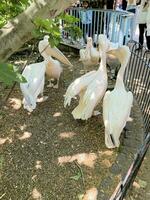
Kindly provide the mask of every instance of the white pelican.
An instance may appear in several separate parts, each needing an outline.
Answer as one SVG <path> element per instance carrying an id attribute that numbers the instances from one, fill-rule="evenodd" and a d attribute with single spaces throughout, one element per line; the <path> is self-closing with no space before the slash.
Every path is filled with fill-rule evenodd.
<path id="1" fill-rule="evenodd" d="M 115 87 L 112 92 L 108 91 L 106 92 L 104 97 L 103 104 L 103 117 L 105 128 L 105 143 L 108 148 L 112 148 L 119 147 L 120 143 L 119 138 L 122 131 L 125 126 L 127 121 L 128 121 L 133 101 L 133 94 L 129 91 L 128 93 L 126 90 L 124 85 L 123 78 L 124 72 L 130 57 L 130 51 L 128 47 L 127 46 L 123 46 L 115 50 L 111 50 L 109 53 L 116 56 L 119 60 L 121 64 L 121 67 L 117 75 L 117 79 L 116 82 Z"/>
<path id="2" fill-rule="evenodd" d="M 66 108 L 66 105 L 70 105 L 71 100 L 74 96 L 78 94 L 80 98 L 79 103 L 79 105 L 73 110 L 72 114 L 75 119 L 79 119 L 86 120 L 92 116 L 94 109 L 96 106 L 101 100 L 104 95 L 107 88 L 107 80 L 106 61 L 106 53 L 108 49 L 108 44 L 109 42 L 106 37 L 107 36 L 101 35 L 99 37 L 99 42 L 101 54 L 101 60 L 99 68 L 97 71 L 92 71 L 82 76 L 74 81 L 68 88 L 66 92 L 65 97 L 64 105 Z"/>
<path id="3" fill-rule="evenodd" d="M 72 65 L 71 64 L 65 56 L 56 48 L 50 48 L 48 41 L 48 36 L 45 36 L 43 41 L 40 41 L 39 44 L 39 49 L 44 59 L 44 61 L 43 62 L 31 64 L 26 66 L 22 74 L 26 79 L 27 81 L 27 83 L 21 83 L 20 86 L 22 92 L 24 97 L 23 102 L 24 108 L 31 112 L 36 108 L 36 102 L 38 102 L 38 100 L 37 98 L 40 94 L 43 95 L 44 84 L 45 80 L 45 73 L 47 67 L 48 69 L 50 65 L 51 76 L 52 74 L 53 78 L 57 78 L 59 82 L 59 76 L 61 72 L 60 69 L 61 69 L 60 64 L 57 60 L 52 59 L 51 56 L 56 57 L 56 58 L 61 60 L 64 63 L 68 64 Z M 43 97 L 43 100 L 46 100 L 44 99 L 48 97 Z M 57 75 L 58 76 L 55 76 L 53 75 Z M 55 69 L 56 67 L 56 71 Z"/>
<path id="4" fill-rule="evenodd" d="M 32 112 L 36 107 L 36 103 L 38 99 L 36 98 L 41 94 L 43 97 L 43 91 L 44 87 L 45 77 L 46 64 L 48 63 L 49 59 L 50 58 L 48 58 L 43 61 L 43 62 L 31 64 L 26 66 L 22 74 L 26 79 L 27 81 L 27 83 L 21 83 L 20 86 L 22 92 L 24 97 L 23 99 L 23 103 L 24 109 L 26 109 L 30 112 Z"/>
<path id="5" fill-rule="evenodd" d="M 49 46 L 49 40 L 48 42 L 49 36 L 47 35 L 45 35 L 43 40 L 40 41 L 38 47 L 40 53 L 45 59 L 45 56 L 49 56 L 49 62 L 47 62 L 46 67 L 46 73 L 49 79 L 49 85 L 46 87 L 51 87 L 58 88 L 59 80 L 61 74 L 63 70 L 63 69 L 59 61 L 67 65 L 72 66 L 72 65 L 69 61 L 60 50 L 55 47 L 51 48 L 50 44 Z M 51 79 L 57 79 L 57 83 L 54 87 L 53 84 L 51 83 Z M 51 57 L 54 57 L 58 59 L 59 60 L 55 60 Z"/>
<path id="6" fill-rule="evenodd" d="M 93 41 L 91 37 L 87 37 L 87 44 L 85 49 L 80 49 L 79 54 L 80 54 L 80 58 L 79 61 L 82 61 L 84 67 L 84 71 L 87 72 L 88 67 L 93 67 L 95 65 L 99 64 L 99 60 L 100 56 L 99 51 L 95 48 L 93 46 Z"/>

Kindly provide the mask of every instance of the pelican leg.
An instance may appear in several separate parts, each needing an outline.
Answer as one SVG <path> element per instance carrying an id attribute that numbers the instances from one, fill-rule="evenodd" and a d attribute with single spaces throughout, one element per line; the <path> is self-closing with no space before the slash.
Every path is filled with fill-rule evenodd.
<path id="1" fill-rule="evenodd" d="M 53 89 L 54 88 L 58 89 L 59 83 L 59 79 L 58 77 L 56 85 L 53 85 Z"/>
<path id="2" fill-rule="evenodd" d="M 96 110 L 94 111 L 93 112 L 92 116 L 96 116 L 101 114 L 102 113 L 97 110 Z"/>
<path id="3" fill-rule="evenodd" d="M 111 67 L 107 62 L 107 66 L 110 72 L 111 72 Z"/>
<path id="4" fill-rule="evenodd" d="M 46 101 L 48 98 L 48 96 L 43 96 L 39 98 L 37 98 L 37 102 L 40 103 Z"/>
<path id="5" fill-rule="evenodd" d="M 28 112 L 31 112 L 29 113 L 33 112 L 33 108 L 32 110 L 29 106 L 25 106 L 24 104 L 24 109 L 28 110 Z"/>
<path id="6" fill-rule="evenodd" d="M 33 110 L 33 109 L 29 107 L 25 99 L 25 97 L 22 102 L 23 104 L 23 108 L 27 110 L 29 110 L 27 111 L 31 113 Z"/>
<path id="7" fill-rule="evenodd" d="M 48 87 L 53 87 L 53 83 L 51 82 L 51 78 L 49 81 L 48 79 L 49 83 L 47 86 Z"/>
<path id="8" fill-rule="evenodd" d="M 126 125 L 123 129 L 123 137 L 126 138 L 127 138 L 127 133 L 129 130 L 129 129 Z"/>
<path id="9" fill-rule="evenodd" d="M 88 71 L 86 65 L 84 65 L 84 69 L 82 70 L 84 70 L 84 74 L 86 74 Z"/>

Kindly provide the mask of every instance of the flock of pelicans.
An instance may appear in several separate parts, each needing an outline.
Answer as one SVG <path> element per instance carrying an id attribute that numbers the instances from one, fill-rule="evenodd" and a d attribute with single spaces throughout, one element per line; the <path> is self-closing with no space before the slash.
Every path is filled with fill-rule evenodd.
<path id="1" fill-rule="evenodd" d="M 99 37 L 98 44 L 99 44 L 98 49 L 94 48 L 92 42 L 92 38 L 87 38 L 87 44 L 86 48 L 80 50 L 80 59 L 83 63 L 84 67 L 92 66 L 99 63 L 99 69 L 91 71 L 86 73 L 72 82 L 69 86 L 66 92 L 64 102 L 64 107 L 70 106 L 71 100 L 73 98 L 77 95 L 79 96 L 79 102 L 76 108 L 72 112 L 74 119 L 78 119 L 85 120 L 89 119 L 94 113 L 94 109 L 97 105 L 103 98 L 103 118 L 105 129 L 105 143 L 108 148 L 112 148 L 119 147 L 120 143 L 119 138 L 121 133 L 127 122 L 130 118 L 130 113 L 133 101 L 133 94 L 129 91 L 127 92 L 124 85 L 123 78 L 124 72 L 129 60 L 130 56 L 130 51 L 128 47 L 124 46 L 117 48 L 112 48 L 110 41 L 102 33 Z M 49 46 L 48 36 L 44 36 L 44 39 L 39 42 L 38 48 L 40 53 L 44 59 L 43 62 L 31 64 L 26 66 L 23 72 L 23 76 L 26 78 L 27 82 L 19 84 L 24 97 L 23 100 L 23 104 L 24 108 L 31 112 L 36 108 L 36 104 L 38 101 L 38 96 L 42 95 L 44 99 L 48 98 L 43 96 L 44 85 L 45 81 L 45 73 L 49 76 L 50 80 L 49 87 L 58 88 L 59 80 L 62 70 L 61 64 L 58 60 L 72 67 L 72 65 L 69 61 L 56 47 L 52 48 Z M 120 62 L 121 66 L 118 72 L 115 86 L 112 91 L 107 91 L 108 81 L 106 63 L 107 55 L 112 55 L 116 57 Z M 57 79 L 57 84 L 55 85 L 51 82 L 51 78 Z M 54 56 L 57 60 L 53 59 Z"/>

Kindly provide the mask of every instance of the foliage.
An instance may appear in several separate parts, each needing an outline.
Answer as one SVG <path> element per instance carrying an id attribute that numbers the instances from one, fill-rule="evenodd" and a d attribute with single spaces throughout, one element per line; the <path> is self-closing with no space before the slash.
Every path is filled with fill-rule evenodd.
<path id="1" fill-rule="evenodd" d="M 34 23 L 36 27 L 34 31 L 34 36 L 38 37 L 39 38 L 43 37 L 45 35 L 49 35 L 49 42 L 52 47 L 56 46 L 60 43 L 61 39 L 61 35 L 62 27 L 60 27 L 60 22 L 63 22 L 63 30 L 68 32 L 68 33 L 74 40 L 81 36 L 82 34 L 80 29 L 76 26 L 75 27 L 75 23 L 78 23 L 79 19 L 76 18 L 67 14 L 64 13 L 54 19 L 43 19 L 37 18 L 39 19 L 34 20 L 33 24 Z M 0 7 L 0 28 L 7 23 L 7 21 L 15 17 L 27 8 L 33 0 L 1 0 Z M 8 85 L 12 84 L 14 81 L 21 82 L 25 82 L 25 78 L 17 71 L 15 72 L 12 65 L 3 63 L 0 63 L 0 81 L 1 81 Z"/>
<path id="2" fill-rule="evenodd" d="M 40 38 L 44 36 L 45 35 L 49 35 L 49 41 L 52 47 L 55 46 L 56 46 L 60 43 L 61 37 L 59 26 L 58 22 L 52 19 L 45 19 L 37 18 L 34 22 L 34 23 L 36 27 L 34 31 L 33 32 L 34 37 L 38 37 Z"/>
<path id="3" fill-rule="evenodd" d="M 13 65 L 4 63 L 0 63 L 0 81 L 4 82 L 7 85 L 12 85 L 14 81 L 21 83 L 25 83 L 26 81 L 26 79 L 19 73 L 17 69 L 15 69 Z"/>
<path id="4" fill-rule="evenodd" d="M 64 13 L 60 15 L 59 18 L 60 20 L 61 18 L 64 22 L 63 27 L 64 31 L 68 32 L 68 33 L 71 37 L 72 38 L 74 39 L 72 40 L 76 40 L 76 39 L 81 37 L 82 36 L 82 32 L 80 28 L 77 26 L 76 27 L 76 23 L 80 22 L 79 21 L 79 19 L 74 17 L 75 16 L 71 16 L 67 14 Z"/>
<path id="5" fill-rule="evenodd" d="M 15 17 L 29 6 L 32 1 L 33 0 L 1 0 L 0 3 L 0 28 L 4 25 L 5 25 L 8 20 L 14 17 Z"/>
<path id="6" fill-rule="evenodd" d="M 15 17 L 23 11 L 29 6 L 32 1 L 33 0 L 1 0 L 0 3 L 0 28 L 4 26 L 7 22 L 8 20 L 13 18 Z M 4 84 L 9 85 L 13 84 L 14 81 L 19 82 L 26 82 L 25 78 L 17 71 L 14 71 L 14 66 L 10 64 L 2 63 L 0 63 L 0 82 L 1 80 Z"/>
<path id="7" fill-rule="evenodd" d="M 64 13 L 54 19 L 41 19 L 39 18 L 34 21 L 34 23 L 36 26 L 36 28 L 34 32 L 34 36 L 38 37 L 42 37 L 44 35 L 48 34 L 50 37 L 49 41 L 52 46 L 57 46 L 60 42 L 61 38 L 61 34 L 60 30 L 62 27 L 60 27 L 60 21 L 62 22 L 63 20 L 63 26 L 64 31 L 67 31 L 70 36 L 75 40 L 83 35 L 80 29 L 76 26 L 75 27 L 75 23 L 78 23 L 79 19 L 76 18 L 67 14 Z M 13 18 L 15 17 L 27 8 L 33 0 L 1 0 L 0 7 L 0 28 L 4 25 L 5 25 L 8 20 Z"/>
<path id="8" fill-rule="evenodd" d="M 62 29 L 62 27 L 64 31 L 67 31 L 70 36 L 75 40 L 78 38 L 80 38 L 82 35 L 82 33 L 79 27 L 75 26 L 75 22 L 76 24 L 79 20 L 79 19 L 64 13 L 53 19 L 43 19 L 37 18 L 33 23 L 35 24 L 36 28 L 33 33 L 34 35 L 34 37 L 38 37 L 42 38 L 44 34 L 45 35 L 50 35 L 49 40 L 51 47 L 56 46 L 60 43 L 61 39 L 61 35 Z M 62 22 L 63 20 L 63 27 L 60 26 L 60 22 Z"/>

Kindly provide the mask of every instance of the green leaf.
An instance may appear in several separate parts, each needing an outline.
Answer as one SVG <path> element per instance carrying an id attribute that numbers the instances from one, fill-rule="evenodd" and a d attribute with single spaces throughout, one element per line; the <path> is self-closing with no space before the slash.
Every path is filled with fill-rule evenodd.
<path id="1" fill-rule="evenodd" d="M 55 20 L 49 19 L 43 19 L 37 18 L 33 23 L 35 24 L 36 28 L 33 32 L 34 36 L 38 37 L 38 36 L 40 37 L 45 35 L 49 35 L 49 42 L 51 46 L 51 47 L 56 46 L 60 43 L 61 39 L 61 35 L 59 27 L 59 24 Z"/>
<path id="2" fill-rule="evenodd" d="M 62 18 L 65 22 L 66 23 L 71 24 L 79 21 L 79 18 L 77 18 L 73 16 L 66 14 L 62 16 Z"/>
<path id="3" fill-rule="evenodd" d="M 18 71 L 17 69 L 16 71 L 16 67 L 14 70 L 14 66 L 10 64 L 4 63 L 0 63 L 0 79 L 4 84 L 8 85 L 12 85 L 14 81 L 21 83 L 25 83 L 26 81 L 26 80 Z"/>
<path id="4" fill-rule="evenodd" d="M 82 32 L 80 28 L 76 26 L 76 24 L 75 23 L 79 21 L 79 19 L 74 17 L 67 14 L 62 13 L 62 14 L 57 17 L 54 19 L 44 19 L 38 18 L 33 21 L 33 22 L 36 27 L 34 31 L 33 32 L 34 37 L 40 37 L 40 38 L 44 36 L 45 35 L 49 35 L 49 42 L 51 46 L 51 47 L 56 46 L 60 43 L 61 39 L 61 35 L 60 24 L 60 20 L 63 20 L 63 29 L 68 32 L 72 39 L 73 38 L 75 41 L 78 37 L 79 39 L 82 35 Z"/>
<path id="5" fill-rule="evenodd" d="M 3 19 L 3 20 L 5 23 L 1 23 L 1 19 L 0 22 L 0 28 L 10 19 L 16 16 L 23 11 L 30 5 L 33 0 L 6 0 L 8 1 L 4 0 L 1 0 L 0 3 L 0 10 L 1 16 Z"/>
<path id="6" fill-rule="evenodd" d="M 77 181 L 81 178 L 81 173 L 79 171 L 78 174 L 74 176 L 72 176 L 69 178 Z"/>
<path id="7" fill-rule="evenodd" d="M 27 82 L 25 78 L 26 77 L 24 77 L 19 73 L 17 71 L 16 76 L 16 80 L 17 82 L 22 83 L 26 83 Z M 19 81 L 17 81 L 17 80 L 18 80 Z"/>

